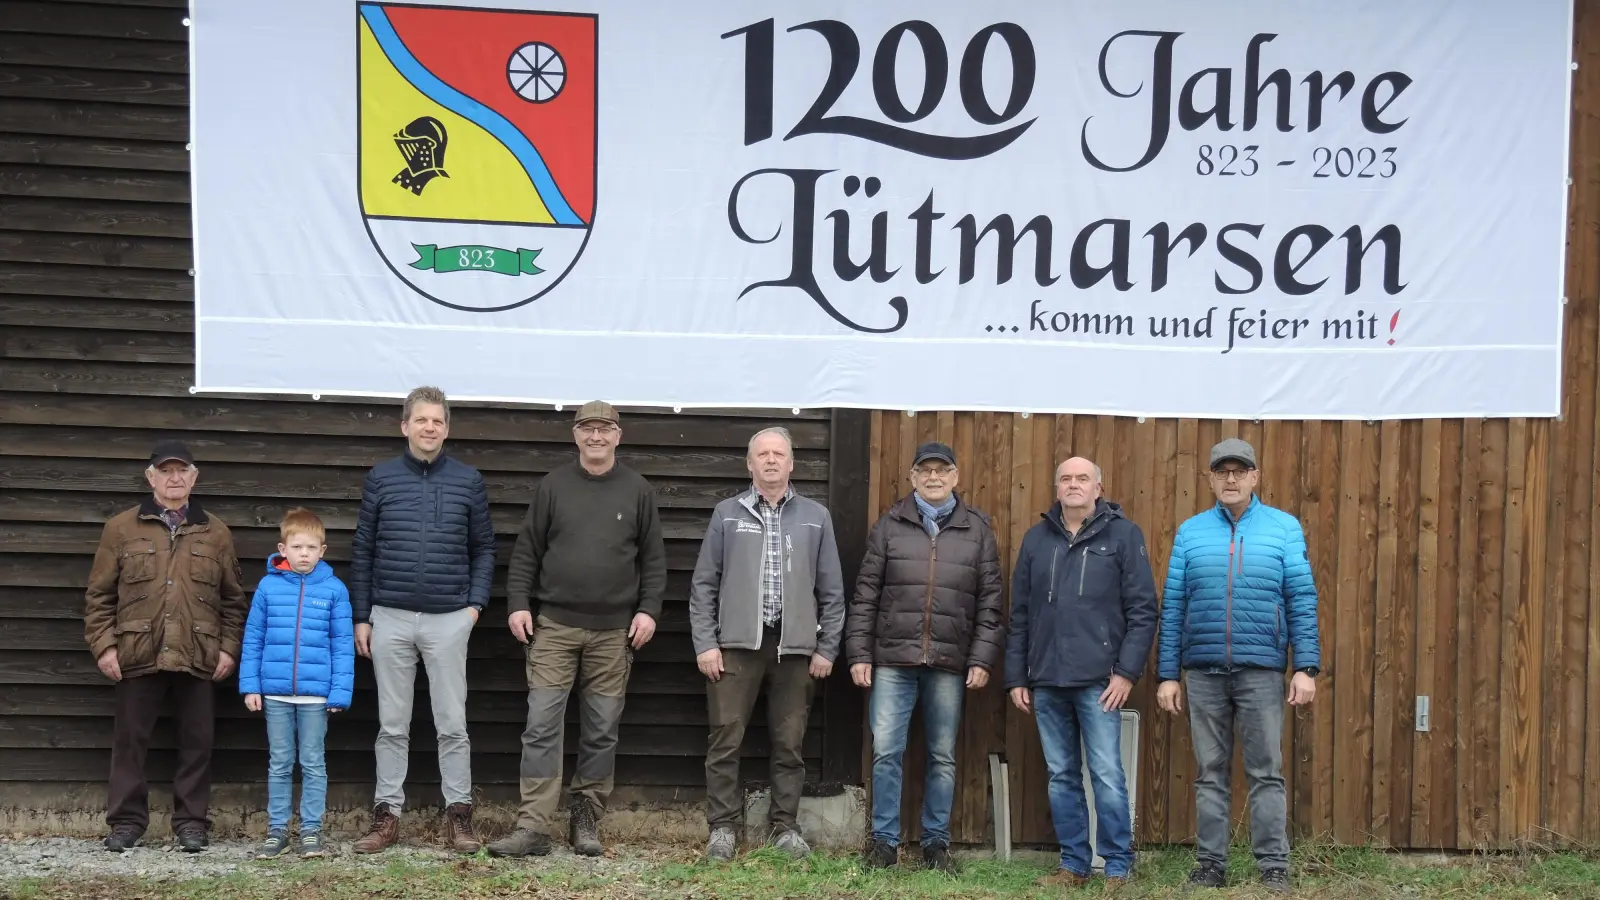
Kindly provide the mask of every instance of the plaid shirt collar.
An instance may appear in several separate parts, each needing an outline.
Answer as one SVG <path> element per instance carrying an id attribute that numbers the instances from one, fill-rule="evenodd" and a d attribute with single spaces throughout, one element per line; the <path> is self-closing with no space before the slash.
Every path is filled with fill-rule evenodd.
<path id="1" fill-rule="evenodd" d="M 753 483 L 754 507 L 762 520 L 764 541 L 761 574 L 761 605 L 763 626 L 779 628 L 782 618 L 783 599 L 784 538 L 781 525 L 781 511 L 794 494 L 793 486 L 789 485 L 776 504 L 771 504 Z"/>

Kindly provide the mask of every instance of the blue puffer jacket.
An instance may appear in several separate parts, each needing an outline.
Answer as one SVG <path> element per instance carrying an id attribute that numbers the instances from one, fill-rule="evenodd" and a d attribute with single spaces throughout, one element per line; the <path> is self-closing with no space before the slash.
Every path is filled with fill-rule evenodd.
<path id="1" fill-rule="evenodd" d="M 239 671 L 240 694 L 325 697 L 330 709 L 348 709 L 352 699 L 355 659 L 352 615 L 348 591 L 326 562 L 319 562 L 312 572 L 303 576 L 291 570 L 280 554 L 273 554 L 268 561 L 268 571 L 256 590 L 246 622 Z"/>
<path id="2" fill-rule="evenodd" d="M 424 613 L 451 613 L 473 605 L 481 613 L 488 601 L 495 563 L 496 547 L 484 479 L 476 469 L 443 454 L 430 464 L 407 454 L 376 465 L 366 477 L 353 545 L 350 589 L 356 623 L 367 623 L 373 604 Z"/>
<path id="3" fill-rule="evenodd" d="M 1220 504 L 1185 521 L 1178 530 L 1168 569 L 1159 637 L 1159 678 L 1177 680 L 1181 669 L 1239 668 L 1246 667 L 1286 670 L 1291 645 L 1296 669 L 1320 666 L 1316 592 L 1302 526 L 1293 516 L 1254 499 L 1237 520 Z"/>

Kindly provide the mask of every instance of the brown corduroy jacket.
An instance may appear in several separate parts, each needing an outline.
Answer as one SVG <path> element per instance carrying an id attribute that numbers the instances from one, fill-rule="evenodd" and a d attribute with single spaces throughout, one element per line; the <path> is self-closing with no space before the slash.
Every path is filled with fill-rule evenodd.
<path id="1" fill-rule="evenodd" d="M 210 680 L 222 652 L 238 660 L 249 600 L 241 586 L 241 575 L 230 530 L 191 499 L 185 519 L 175 533 L 169 529 L 153 496 L 139 506 L 119 514 L 106 523 L 89 576 L 84 617 L 86 642 L 96 660 L 107 649 L 115 648 L 124 679 L 161 671 L 182 672 Z"/>

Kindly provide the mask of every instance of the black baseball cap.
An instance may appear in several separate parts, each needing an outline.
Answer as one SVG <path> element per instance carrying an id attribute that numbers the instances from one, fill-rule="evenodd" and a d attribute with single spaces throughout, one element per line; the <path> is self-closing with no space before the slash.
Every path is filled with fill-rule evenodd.
<path id="1" fill-rule="evenodd" d="M 153 449 L 150 460 L 150 466 L 154 467 L 159 466 L 168 461 L 176 460 L 191 466 L 194 465 L 194 458 L 188 447 L 183 442 L 173 440 L 159 442 Z"/>
<path id="2" fill-rule="evenodd" d="M 940 460 L 952 466 L 956 465 L 954 454 L 949 446 L 940 442 L 928 442 L 921 445 L 917 450 L 912 465 L 916 466 L 927 460 L 932 459 Z"/>

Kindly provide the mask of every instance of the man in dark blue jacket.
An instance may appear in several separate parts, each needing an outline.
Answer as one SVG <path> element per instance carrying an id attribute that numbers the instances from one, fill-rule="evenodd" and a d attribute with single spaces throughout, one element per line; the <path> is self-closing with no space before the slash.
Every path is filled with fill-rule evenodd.
<path id="1" fill-rule="evenodd" d="M 1182 711 L 1181 672 L 1187 681 L 1191 730 L 1196 758 L 1197 863 L 1190 880 L 1196 886 L 1223 887 L 1230 830 L 1230 779 L 1235 728 L 1237 723 L 1248 781 L 1253 852 L 1267 890 L 1289 892 L 1287 812 L 1281 753 L 1285 693 L 1284 676 L 1292 646 L 1295 670 L 1288 689 L 1288 703 L 1298 706 L 1312 703 L 1320 662 L 1316 591 L 1302 527 L 1292 515 L 1261 503 L 1253 494 L 1259 478 L 1253 446 L 1233 437 L 1214 445 L 1210 456 L 1211 482 L 1217 505 L 1185 521 L 1178 530 L 1168 569 L 1160 629 L 1158 705 L 1173 715 Z"/>
<path id="2" fill-rule="evenodd" d="M 466 723 L 466 666 L 468 639 L 489 598 L 496 549 L 484 481 L 479 471 L 444 454 L 443 447 L 450 426 L 446 395 L 435 387 L 420 387 L 406 398 L 401 430 L 409 442 L 405 454 L 375 466 L 366 478 L 352 550 L 350 587 L 357 651 L 372 659 L 377 686 L 380 727 L 375 746 L 377 786 L 371 832 L 352 847 L 358 853 L 378 853 L 398 840 L 418 660 L 425 664 L 437 738 L 442 791 L 447 805 L 444 838 L 456 852 L 474 853 L 482 846 L 473 833 L 470 752 Z"/>
<path id="3" fill-rule="evenodd" d="M 1109 885 L 1121 884 L 1130 876 L 1133 862 L 1130 806 L 1121 759 L 1121 710 L 1144 667 L 1155 633 L 1157 609 L 1152 574 L 1141 529 L 1123 517 L 1119 505 L 1102 500 L 1101 471 L 1092 461 L 1077 457 L 1064 461 L 1056 471 L 1057 503 L 1026 533 L 1015 568 L 1005 671 L 1012 702 L 1026 714 L 1034 711 L 1050 777 L 1048 790 L 1053 822 L 1060 847 L 1060 869 L 1047 880 L 1062 886 L 1080 886 L 1089 879 L 1091 861 L 1080 740 L 1085 744 L 1096 807 L 1097 844 Z"/>

